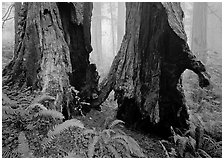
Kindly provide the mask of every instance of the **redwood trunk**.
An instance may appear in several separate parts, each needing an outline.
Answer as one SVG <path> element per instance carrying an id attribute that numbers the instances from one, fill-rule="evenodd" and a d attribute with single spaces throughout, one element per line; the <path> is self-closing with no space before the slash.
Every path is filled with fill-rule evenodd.
<path id="1" fill-rule="evenodd" d="M 187 122 L 188 115 L 181 84 L 179 80 L 181 75 L 185 69 L 190 69 L 199 75 L 200 83 L 201 87 L 208 85 L 208 81 L 204 76 L 205 69 L 201 62 L 196 60 L 196 58 L 189 49 L 186 40 L 187 40 L 182 23 L 183 17 L 183 13 L 179 3 L 126 3 L 126 31 L 119 51 L 113 62 L 110 72 L 100 85 L 100 94 L 98 100 L 93 103 L 93 105 L 100 105 L 106 98 L 112 89 L 115 91 L 115 98 L 117 99 L 118 107 L 117 118 L 124 120 L 126 124 L 138 126 L 140 129 L 153 130 L 150 126 L 154 126 L 165 134 L 170 135 L 170 126 L 184 130 L 188 128 Z"/>
<path id="2" fill-rule="evenodd" d="M 19 39 L 14 59 L 4 68 L 3 75 L 7 78 L 3 83 L 3 85 L 8 85 L 18 90 L 22 88 L 29 87 L 33 90 L 40 90 L 42 94 L 52 95 L 56 100 L 55 105 L 47 106 L 51 109 L 54 109 L 62 112 L 63 108 L 67 110 L 67 118 L 71 118 L 73 109 L 69 104 L 72 99 L 70 87 L 71 85 L 81 92 L 86 92 L 85 90 L 92 92 L 93 84 L 88 76 L 92 76 L 92 67 L 89 61 L 89 54 L 92 50 L 90 39 L 90 29 L 92 10 L 92 3 L 78 3 L 24 3 L 21 8 L 22 8 L 19 20 Z M 87 86 L 86 84 L 92 84 Z"/>

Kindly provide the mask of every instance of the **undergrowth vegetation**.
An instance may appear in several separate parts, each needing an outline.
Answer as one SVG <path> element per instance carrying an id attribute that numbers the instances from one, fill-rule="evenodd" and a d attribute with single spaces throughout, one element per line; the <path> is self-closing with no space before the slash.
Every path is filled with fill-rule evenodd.
<path id="1" fill-rule="evenodd" d="M 13 102 L 13 106 L 15 106 L 14 102 L 5 96 L 3 99 L 8 105 L 4 105 L 2 109 L 3 139 L 3 145 L 2 158 L 13 158 L 17 157 L 24 158 L 37 158 L 43 157 L 47 158 L 54 157 L 52 158 L 73 157 L 117 157 L 145 157 L 141 150 L 141 148 L 135 140 L 126 134 L 120 129 L 116 127 L 123 121 L 115 120 L 110 123 L 105 122 L 103 128 L 86 128 L 80 120 L 76 119 L 72 119 L 64 121 L 64 116 L 58 111 L 48 109 L 44 106 L 44 102 L 54 100 L 54 97 L 45 95 L 34 99 L 32 103 L 28 107 L 24 108 L 20 106 L 14 108 L 10 106 Z"/>

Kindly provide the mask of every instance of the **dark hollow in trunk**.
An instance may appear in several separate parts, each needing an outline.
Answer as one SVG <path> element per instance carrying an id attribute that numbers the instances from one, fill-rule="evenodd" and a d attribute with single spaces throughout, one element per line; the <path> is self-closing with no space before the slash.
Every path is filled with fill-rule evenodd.
<path id="1" fill-rule="evenodd" d="M 119 51 L 113 62 L 108 76 L 104 79 L 100 85 L 100 93 L 98 99 L 91 105 L 100 105 L 107 97 L 111 90 L 114 90 L 118 105 L 117 118 L 125 121 L 127 125 L 135 126 L 138 128 L 146 130 L 152 130 L 152 126 L 165 135 L 170 135 L 170 127 L 177 128 L 183 131 L 189 127 L 187 123 L 188 117 L 187 108 L 185 104 L 183 91 L 180 78 L 185 69 L 192 69 L 199 77 L 199 82 L 201 87 L 207 86 L 209 83 L 205 76 L 206 74 L 204 65 L 199 61 L 196 58 L 189 49 L 186 40 L 187 38 L 182 24 L 183 12 L 179 3 L 126 3 L 126 31 Z"/>

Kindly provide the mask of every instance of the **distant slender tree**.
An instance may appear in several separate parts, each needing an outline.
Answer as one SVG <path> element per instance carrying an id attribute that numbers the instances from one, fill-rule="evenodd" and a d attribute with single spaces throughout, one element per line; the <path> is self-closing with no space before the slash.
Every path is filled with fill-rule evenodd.
<path id="1" fill-rule="evenodd" d="M 19 15 L 19 14 L 21 7 L 22 3 L 20 2 L 15 2 L 14 7 L 15 8 L 14 11 L 14 22 L 15 36 L 14 51 L 15 54 L 16 52 L 16 51 L 19 39 L 19 34 L 17 34 L 18 30 Z"/>
<path id="2" fill-rule="evenodd" d="M 207 2 L 196 2 L 194 3 L 193 4 L 193 15 L 192 34 L 192 39 L 191 48 L 192 50 L 204 64 L 206 63 L 207 53 L 207 9 L 208 7 Z"/>
<path id="3" fill-rule="evenodd" d="M 124 33 L 125 21 L 125 3 L 123 2 L 118 2 L 118 7 L 117 22 L 117 51 L 119 50 L 121 43 Z"/>
<path id="4" fill-rule="evenodd" d="M 113 8 L 111 1 L 109 4 L 110 8 L 111 23 L 111 28 L 112 34 L 111 32 L 112 37 L 111 35 L 112 39 L 112 51 L 113 55 L 117 54 L 115 52 L 115 42 L 114 38 L 115 34 L 114 27 L 114 23 Z"/>
<path id="5" fill-rule="evenodd" d="M 102 3 L 100 2 L 95 2 L 94 5 L 94 12 L 95 14 L 93 18 L 93 23 L 92 28 L 93 26 L 93 32 L 92 32 L 94 40 L 93 41 L 93 46 L 95 55 L 94 55 L 96 58 L 97 62 L 96 62 L 98 66 L 101 66 L 102 64 L 102 15 L 101 11 Z"/>

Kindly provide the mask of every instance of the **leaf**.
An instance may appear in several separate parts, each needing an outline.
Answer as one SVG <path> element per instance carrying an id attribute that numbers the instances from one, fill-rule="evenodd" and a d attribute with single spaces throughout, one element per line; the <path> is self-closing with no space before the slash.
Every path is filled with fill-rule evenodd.
<path id="1" fill-rule="evenodd" d="M 110 124 L 109 129 L 111 129 L 115 126 L 120 123 L 123 123 L 124 125 L 124 121 L 120 120 L 115 120 Z"/>
<path id="2" fill-rule="evenodd" d="M 69 152 L 67 156 L 63 157 L 64 158 L 81 158 L 82 156 L 74 152 Z"/>
<path id="3" fill-rule="evenodd" d="M 139 157 L 145 157 L 145 156 L 141 150 L 141 148 L 135 140 L 129 136 L 121 135 L 117 135 L 111 138 L 114 139 L 123 139 L 126 143 L 127 141 L 128 146 L 130 150 L 131 154 L 133 154 Z"/>
<path id="4" fill-rule="evenodd" d="M 47 110 L 47 108 L 43 105 L 39 103 L 36 103 L 32 104 L 25 109 L 28 111 L 29 111 L 33 109 L 37 106 L 42 110 Z M 38 111 L 39 111 L 39 110 L 38 109 Z"/>
<path id="5" fill-rule="evenodd" d="M 43 148 L 44 149 L 45 149 L 50 146 L 51 143 L 55 137 L 56 136 L 52 136 L 50 137 L 44 138 L 41 143 L 41 145 Z"/>
<path id="6" fill-rule="evenodd" d="M 126 150 L 126 155 L 127 157 L 131 157 L 130 154 L 130 150 L 128 144 L 124 141 L 126 140 L 120 139 L 116 139 L 116 141 L 114 142 L 122 144 L 125 148 Z"/>
<path id="7" fill-rule="evenodd" d="M 182 158 L 184 155 L 184 151 L 185 151 L 188 140 L 188 137 L 183 137 L 179 136 L 179 138 L 177 140 L 177 146 L 178 152 Z"/>
<path id="8" fill-rule="evenodd" d="M 83 131 L 83 135 L 92 134 L 96 134 L 96 131 L 92 129 L 86 129 Z"/>
<path id="9" fill-rule="evenodd" d="M 166 155 L 166 158 L 170 158 L 170 157 L 166 148 L 160 140 L 159 142 L 161 145 Z"/>
<path id="10" fill-rule="evenodd" d="M 145 157 L 145 156 L 141 150 L 141 148 L 138 144 L 132 137 L 128 136 L 128 142 L 130 147 L 131 145 L 131 149 L 132 153 L 139 157 Z"/>
<path id="11" fill-rule="evenodd" d="M 199 155 L 203 158 L 213 158 L 203 150 L 202 149 L 198 149 L 198 151 Z"/>
<path id="12" fill-rule="evenodd" d="M 114 133 L 115 135 L 115 131 L 111 129 L 106 129 L 102 131 L 102 134 L 106 134 L 109 139 L 111 137 L 111 133 Z"/>
<path id="13" fill-rule="evenodd" d="M 2 93 L 2 98 L 4 103 L 5 101 L 5 103 L 10 105 L 11 106 L 17 106 L 17 104 L 18 106 L 17 101 L 11 100 L 6 94 Z"/>
<path id="14" fill-rule="evenodd" d="M 107 144 L 108 144 L 109 141 L 111 137 L 111 133 L 110 135 L 111 132 L 114 133 L 116 132 L 110 129 L 106 129 L 102 131 L 100 135 L 101 135 L 102 139 L 106 145 Z"/>
<path id="15" fill-rule="evenodd" d="M 126 135 L 126 133 L 120 129 L 119 128 L 115 128 L 114 131 L 118 132 L 119 134 Z"/>
<path id="16" fill-rule="evenodd" d="M 114 158 L 121 158 L 121 157 L 115 148 L 111 145 L 107 145 L 108 150 L 116 157 Z"/>
<path id="17" fill-rule="evenodd" d="M 32 124 L 28 124 L 26 127 L 26 129 L 31 130 L 35 129 L 34 128 L 34 125 Z"/>
<path id="18" fill-rule="evenodd" d="M 99 136 L 94 136 L 93 138 L 93 142 L 89 144 L 88 149 L 88 157 L 91 158 L 93 157 L 95 149 L 95 145 L 96 145 L 99 139 Z"/>
<path id="19" fill-rule="evenodd" d="M 13 157 L 11 151 L 10 152 L 9 148 L 5 147 L 2 147 L 2 158 L 8 158 Z"/>
<path id="20" fill-rule="evenodd" d="M 48 100 L 49 101 L 53 101 L 56 99 L 54 97 L 49 95 L 44 94 L 42 95 L 37 97 L 33 100 L 32 104 L 36 103 L 40 103 Z"/>
<path id="21" fill-rule="evenodd" d="M 25 133 L 24 132 L 20 132 L 19 136 L 18 137 L 18 144 L 19 142 L 18 147 L 18 153 L 22 154 L 22 157 L 25 158 L 32 157 L 31 150 L 30 152 L 28 141 L 25 136 Z"/>
<path id="22" fill-rule="evenodd" d="M 188 141 L 189 145 L 193 148 L 194 151 L 196 147 L 196 140 L 194 139 L 190 136 L 188 137 Z"/>
<path id="23" fill-rule="evenodd" d="M 72 119 L 68 120 L 56 126 L 53 130 L 53 131 L 48 132 L 48 137 L 52 137 L 50 136 L 58 134 L 64 130 L 69 128 L 70 127 L 77 127 L 83 129 L 84 129 L 84 124 L 80 121 L 76 119 Z"/>
<path id="24" fill-rule="evenodd" d="M 9 106 L 2 106 L 2 113 L 7 114 L 16 114 L 16 110 L 12 108 Z"/>
<path id="25" fill-rule="evenodd" d="M 174 140 L 175 145 L 176 144 L 178 140 L 182 138 L 180 135 L 176 134 L 173 136 Z"/>
<path id="26" fill-rule="evenodd" d="M 37 113 L 39 117 L 40 116 L 49 116 L 55 119 L 64 119 L 64 117 L 62 113 L 55 110 L 43 110 Z"/>

